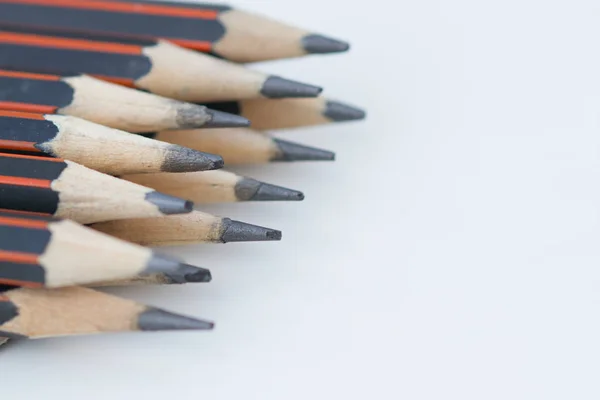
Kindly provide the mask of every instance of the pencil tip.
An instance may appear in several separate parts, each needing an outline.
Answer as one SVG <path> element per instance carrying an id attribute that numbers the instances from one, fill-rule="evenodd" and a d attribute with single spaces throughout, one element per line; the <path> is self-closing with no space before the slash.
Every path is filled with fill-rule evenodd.
<path id="1" fill-rule="evenodd" d="M 210 118 L 210 111 L 207 107 L 200 105 L 182 102 L 172 100 L 176 105 L 177 114 L 176 119 L 177 127 L 180 129 L 189 129 L 200 128 L 206 125 L 207 122 Z"/>
<path id="2" fill-rule="evenodd" d="M 350 47 L 349 43 L 317 34 L 312 34 L 305 36 L 302 40 L 302 44 L 304 48 L 307 53 L 315 54 L 319 54 L 336 53 L 348 51 Z"/>
<path id="3" fill-rule="evenodd" d="M 211 115 L 211 119 L 203 126 L 206 128 L 216 128 L 239 127 L 246 127 L 250 126 L 250 121 L 247 119 L 241 116 L 220 111 L 216 110 L 208 109 L 208 113 Z"/>
<path id="4" fill-rule="evenodd" d="M 206 283 L 212 281 L 212 275 L 210 270 L 186 264 L 182 264 L 181 271 L 183 277 L 185 282 L 190 283 Z"/>
<path id="5" fill-rule="evenodd" d="M 210 282 L 212 278 L 211 273 L 208 269 L 201 268 L 184 263 L 174 258 L 156 253 L 153 253 L 144 271 L 144 274 L 160 274 L 167 277 L 172 284 L 179 284 L 197 282 Z"/>
<path id="6" fill-rule="evenodd" d="M 145 197 L 146 201 L 151 203 L 158 207 L 159 211 L 166 215 L 177 214 L 183 214 L 190 213 L 193 209 L 194 205 L 193 202 L 172 196 L 168 195 L 156 191 L 152 191 L 147 193 Z"/>
<path id="7" fill-rule="evenodd" d="M 225 218 L 223 221 L 223 232 L 221 235 L 221 240 L 223 243 L 234 242 L 266 241 L 279 241 L 282 237 L 281 231 L 259 226 L 248 224 L 246 223 Z"/>
<path id="8" fill-rule="evenodd" d="M 321 93 L 323 89 L 319 87 L 275 76 L 269 76 L 264 83 L 261 90 L 261 94 L 266 97 L 274 99 L 281 98 L 299 98 L 316 97 Z"/>
<path id="9" fill-rule="evenodd" d="M 330 151 L 307 146 L 302 145 L 292 142 L 277 139 L 273 139 L 279 150 L 278 154 L 271 161 L 331 161 L 335 160 L 335 153 Z"/>
<path id="10" fill-rule="evenodd" d="M 235 189 L 236 196 L 239 201 L 299 201 L 304 200 L 304 195 L 302 192 L 258 181 L 254 179 L 244 177 L 236 184 Z"/>
<path id="11" fill-rule="evenodd" d="M 224 165 L 224 161 L 222 157 L 218 155 L 202 152 L 176 145 L 170 145 L 167 150 L 161 169 L 164 172 L 190 172 L 210 170 L 221 169 Z"/>
<path id="12" fill-rule="evenodd" d="M 325 110 L 323 114 L 330 119 L 337 122 L 357 120 L 363 120 L 366 116 L 366 112 L 363 110 L 340 102 L 334 101 L 327 101 Z"/>
<path id="13" fill-rule="evenodd" d="M 214 328 L 214 323 L 208 321 L 200 320 L 176 314 L 159 309 L 147 307 L 149 308 L 140 314 L 137 321 L 139 331 L 154 331 L 177 330 L 210 330 Z"/>

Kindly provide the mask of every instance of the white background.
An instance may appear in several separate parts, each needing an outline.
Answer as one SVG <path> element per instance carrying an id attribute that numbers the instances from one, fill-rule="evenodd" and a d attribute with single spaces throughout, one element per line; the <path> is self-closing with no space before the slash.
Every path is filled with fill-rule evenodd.
<path id="1" fill-rule="evenodd" d="M 338 399 L 467 400 L 598 399 L 600 395 L 600 228 L 600 6 L 597 1 L 507 0 L 338 1 L 240 0 L 235 4 L 353 42 L 351 54 L 261 64 L 258 68 L 327 87 L 327 95 L 369 108 L 368 122 L 280 132 L 282 137 L 338 151 L 338 162 L 252 167 L 240 171 L 259 178 L 306 191 L 306 202 L 287 204 L 237 204 L 206 208 L 212 212 L 284 230 L 282 243 L 193 246 L 171 252 L 213 270 L 214 281 L 209 285 L 121 290 L 116 293 L 179 312 L 216 320 L 217 327 L 213 333 L 131 334 L 25 342 L 0 351 L 1 399 Z"/>

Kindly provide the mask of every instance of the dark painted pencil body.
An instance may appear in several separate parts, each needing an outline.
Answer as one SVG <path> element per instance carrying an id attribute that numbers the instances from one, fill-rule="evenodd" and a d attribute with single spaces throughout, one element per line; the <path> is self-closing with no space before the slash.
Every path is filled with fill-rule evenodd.
<path id="1" fill-rule="evenodd" d="M 0 110 L 0 150 L 27 154 L 34 153 L 72 160 L 95 170 L 113 175 L 117 175 L 129 173 L 182 172 L 217 169 L 223 166 L 223 159 L 219 156 L 199 152 L 179 146 L 161 142 L 107 127 L 74 117 L 51 114 L 34 114 Z"/>
<path id="2" fill-rule="evenodd" d="M 122 1 L 76 0 L 0 0 L 0 22 L 7 23 L 106 34 L 123 37 L 160 38 L 168 39 L 182 46 L 205 52 L 210 52 L 237 62 L 249 62 L 283 58 L 297 57 L 313 53 L 331 53 L 347 51 L 350 46 L 346 43 L 262 17 L 221 5 L 160 2 L 160 3 L 141 0 Z"/>
<path id="3" fill-rule="evenodd" d="M 174 330 L 210 330 L 215 325 L 211 322 L 200 320 L 172 313 L 83 287 L 75 287 L 55 289 L 41 289 L 19 288 L 8 286 L 0 286 L 0 336 L 15 338 L 39 338 L 71 335 L 94 334 L 113 332 L 151 331 Z"/>
<path id="4" fill-rule="evenodd" d="M 110 37 L 26 28 L 4 27 L 0 29 L 0 67 L 8 69 L 61 74 L 84 73 L 106 80 L 179 100 L 198 102 L 254 98 L 315 97 L 321 92 L 321 88 L 267 75 L 221 59 L 182 48 L 166 41 L 148 40 L 116 40 Z"/>
<path id="5" fill-rule="evenodd" d="M 218 126 L 225 125 L 219 119 L 220 113 L 215 119 L 215 113 L 205 107 L 166 98 L 103 81 L 84 75 L 49 75 L 16 71 L 0 70 L 0 109 L 36 113 L 70 115 L 117 129 L 133 132 L 146 132 L 158 129 L 179 129 Z"/>
<path id="6" fill-rule="evenodd" d="M 321 97 L 313 99 L 283 99 L 279 100 L 257 99 L 232 102 L 205 103 L 208 107 L 225 112 L 240 115 L 251 120 L 253 129 L 260 130 L 271 130 L 320 125 L 340 122 L 362 120 L 366 115 L 365 110 L 340 102 Z"/>
<path id="7" fill-rule="evenodd" d="M 206 270 L 181 263 L 177 260 L 154 253 L 149 249 L 106 235 L 68 220 L 59 220 L 44 216 L 0 210 L 0 284 L 35 288 L 44 287 L 51 288 L 81 285 L 97 284 L 108 281 L 129 279 L 145 281 L 159 276 L 170 282 L 174 281 L 185 282 L 197 275 L 206 275 Z"/>
<path id="8" fill-rule="evenodd" d="M 45 157 L 0 154 L 0 208 L 21 211 L 39 212 L 70 219 L 82 223 L 87 223 L 117 219 L 168 215 L 191 212 L 193 206 L 190 202 L 159 193 L 150 189 L 97 172 L 70 161 Z"/>

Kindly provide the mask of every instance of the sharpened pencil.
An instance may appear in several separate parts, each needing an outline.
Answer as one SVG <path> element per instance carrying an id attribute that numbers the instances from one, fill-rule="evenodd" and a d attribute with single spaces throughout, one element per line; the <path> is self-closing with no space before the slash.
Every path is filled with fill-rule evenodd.
<path id="1" fill-rule="evenodd" d="M 218 243 L 264 241 L 280 241 L 282 236 L 281 231 L 249 224 L 196 211 L 193 212 L 184 216 L 173 216 L 158 218 L 140 218 L 128 220 L 113 221 L 91 224 L 92 228 L 108 234 L 115 237 L 135 243 L 148 246 L 160 246 L 179 245 L 199 243 Z"/>
<path id="2" fill-rule="evenodd" d="M 212 281 L 212 275 L 210 270 L 198 267 L 189 266 L 190 268 L 187 273 L 174 275 L 175 274 L 170 274 L 158 273 L 141 275 L 130 279 L 120 280 L 104 281 L 86 285 L 88 287 L 111 287 L 134 286 L 163 285 L 174 285 L 192 283 L 207 283 Z"/>
<path id="3" fill-rule="evenodd" d="M 217 155 L 199 152 L 191 149 L 146 138 L 142 136 L 109 128 L 75 117 L 52 114 L 33 114 L 0 110 L 0 150 L 23 153 L 37 153 L 71 160 L 92 169 L 109 174 L 116 175 L 132 173 L 171 172 L 185 172 L 217 169 L 223 167 L 223 159 Z"/>
<path id="4" fill-rule="evenodd" d="M 261 98 L 314 97 L 320 94 L 322 88 L 293 81 L 276 76 L 270 76 L 218 58 L 186 49 L 165 41 L 147 40 L 116 40 L 105 36 L 101 37 L 65 32 L 3 26 L 0 30 L 0 68 L 59 74 L 72 73 L 88 74 L 106 80 L 179 100 L 199 102 Z"/>
<path id="5" fill-rule="evenodd" d="M 273 162 L 320 161 L 334 161 L 335 153 L 329 151 L 275 138 L 265 133 L 246 128 L 232 129 L 183 130 L 173 131 L 165 131 L 143 135 L 147 137 L 201 151 L 219 154 L 224 160 L 227 165 L 244 164 L 257 164 Z"/>
<path id="6" fill-rule="evenodd" d="M 234 102 L 206 103 L 208 107 L 228 113 L 240 115 L 252 121 L 252 128 L 258 130 L 272 130 L 311 126 L 350 121 L 363 120 L 366 116 L 366 111 L 341 102 L 320 97 L 312 99 L 286 99 L 276 100 L 259 99 L 238 101 Z"/>
<path id="7" fill-rule="evenodd" d="M 180 315 L 86 288 L 76 287 L 53 289 L 34 289 L 5 286 L 0 288 L 0 333 L 3 337 L 35 339 L 49 337 L 117 332 L 184 330 L 209 330 L 214 327 L 214 323 Z"/>
<path id="8" fill-rule="evenodd" d="M 241 176 L 225 171 L 204 171 L 202 172 L 180 173 L 176 174 L 168 173 L 123 175 L 121 178 L 156 190 L 166 194 L 188 199 L 196 204 L 259 201 L 300 201 L 305 198 L 302 192 L 258 181 L 248 177 Z"/>
<path id="9" fill-rule="evenodd" d="M 48 217 L 0 210 L 0 284 L 36 288 L 44 287 L 49 288 L 95 284 L 108 281 L 130 279 L 148 280 L 160 276 L 172 282 L 186 282 L 188 277 L 207 271 L 183 263 L 178 260 L 158 254 L 147 248 L 123 241 L 68 220 L 59 220 Z"/>
<path id="10" fill-rule="evenodd" d="M 309 54 L 320 54 L 344 52 L 350 48 L 348 43 L 264 17 L 222 5 L 201 3 L 163 2 L 136 0 L 125 1 L 75 0 L 0 0 L 0 18 L 1 22 L 29 26 L 36 26 L 82 32 L 94 32 L 119 37 L 164 38 L 183 46 L 205 52 L 210 52 L 237 62 L 252 62 L 303 56 Z"/>
<path id="11" fill-rule="evenodd" d="M 0 70 L 0 109 L 36 113 L 69 115 L 79 117 L 97 123 L 130 132 L 145 132 L 166 129 L 185 129 L 207 127 L 239 127 L 249 125 L 248 120 L 201 106 L 170 99 L 103 81 L 84 75 L 53 75 L 30 73 L 19 71 Z"/>
<path id="12" fill-rule="evenodd" d="M 102 221 L 131 218 L 155 217 L 173 214 L 190 213 L 193 207 L 191 202 L 161 193 L 145 187 L 95 171 L 71 161 L 46 157 L 41 157 L 7 154 L 0 154 L 0 208 L 13 210 L 45 213 L 85 224 Z"/>

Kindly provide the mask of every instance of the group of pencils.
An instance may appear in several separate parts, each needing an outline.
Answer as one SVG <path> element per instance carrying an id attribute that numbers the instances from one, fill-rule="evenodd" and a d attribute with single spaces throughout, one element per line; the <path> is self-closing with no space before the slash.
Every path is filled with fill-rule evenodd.
<path id="1" fill-rule="evenodd" d="M 211 281 L 210 271 L 164 255 L 148 247 L 181 244 L 281 240 L 281 231 L 203 213 L 197 208 L 206 203 L 260 201 L 297 201 L 305 199 L 301 192 L 220 170 L 225 165 L 266 163 L 280 161 L 334 161 L 334 153 L 275 138 L 264 131 L 364 119 L 363 110 L 321 96 L 322 88 L 253 70 L 244 63 L 348 51 L 348 43 L 222 5 L 139 0 L 0 0 L 0 343 L 7 338 L 35 338 L 108 332 L 213 329 L 212 322 L 179 315 L 101 292 L 91 288 L 120 285 L 176 284 Z"/>

